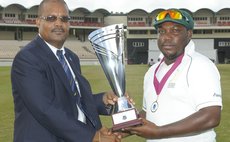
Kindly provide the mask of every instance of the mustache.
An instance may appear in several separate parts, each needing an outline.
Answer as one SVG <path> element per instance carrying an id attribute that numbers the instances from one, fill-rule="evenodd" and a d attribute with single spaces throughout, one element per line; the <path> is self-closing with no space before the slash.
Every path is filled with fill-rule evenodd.
<path id="1" fill-rule="evenodd" d="M 52 32 L 62 32 L 66 31 L 62 28 L 55 28 L 50 31 Z"/>

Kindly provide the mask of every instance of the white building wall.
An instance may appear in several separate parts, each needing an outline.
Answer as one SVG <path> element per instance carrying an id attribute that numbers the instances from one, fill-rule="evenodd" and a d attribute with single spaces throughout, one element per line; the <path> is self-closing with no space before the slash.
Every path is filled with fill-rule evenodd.
<path id="1" fill-rule="evenodd" d="M 157 44 L 157 40 L 155 39 L 149 39 L 149 46 L 148 50 L 149 48 L 148 55 L 148 62 L 152 59 L 155 61 L 153 62 L 157 62 L 157 61 L 161 52 L 159 50 Z"/>
<path id="2" fill-rule="evenodd" d="M 127 25 L 127 16 L 108 16 L 104 18 L 105 25 L 119 24 L 122 23 L 125 25 Z"/>
<path id="3" fill-rule="evenodd" d="M 218 59 L 217 56 L 217 52 L 215 48 L 214 50 L 214 39 L 193 39 L 194 42 L 196 46 L 196 49 L 195 50 L 200 53 L 206 56 L 217 63 L 218 62 L 217 59 Z"/>

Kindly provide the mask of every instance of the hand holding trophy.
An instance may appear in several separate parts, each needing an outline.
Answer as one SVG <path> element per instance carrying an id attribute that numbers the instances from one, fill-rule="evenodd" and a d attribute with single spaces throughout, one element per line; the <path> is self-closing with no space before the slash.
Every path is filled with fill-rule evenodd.
<path id="1" fill-rule="evenodd" d="M 124 50 L 125 34 L 125 30 L 126 30 L 123 24 L 114 24 L 116 25 L 112 25 L 93 31 L 88 37 L 93 47 L 106 76 L 112 89 L 118 97 L 118 100 L 113 110 L 112 115 L 113 125 L 112 129 L 113 131 L 117 131 L 123 128 L 141 124 L 141 123 L 137 116 L 136 110 L 132 104 L 130 104 L 125 96 L 125 80 L 124 57 Z"/>

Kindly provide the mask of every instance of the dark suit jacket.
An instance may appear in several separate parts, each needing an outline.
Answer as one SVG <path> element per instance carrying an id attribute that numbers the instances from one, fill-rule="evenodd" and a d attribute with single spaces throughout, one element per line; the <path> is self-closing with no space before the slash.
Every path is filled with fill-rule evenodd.
<path id="1" fill-rule="evenodd" d="M 68 82 L 64 71 L 61 65 L 53 53 L 40 36 L 36 36 L 36 38 L 23 48 L 16 56 L 13 62 L 11 74 L 12 88 L 14 100 L 15 110 L 14 138 L 14 142 L 91 142 L 97 130 L 101 128 L 101 123 L 99 119 L 99 114 L 108 114 L 102 100 L 102 93 L 95 95 L 92 94 L 90 84 L 81 74 L 79 59 L 73 52 L 66 48 L 66 56 L 74 72 L 79 83 L 82 97 L 82 101 L 84 110 L 87 114 L 87 125 L 77 120 L 75 98 Z"/>

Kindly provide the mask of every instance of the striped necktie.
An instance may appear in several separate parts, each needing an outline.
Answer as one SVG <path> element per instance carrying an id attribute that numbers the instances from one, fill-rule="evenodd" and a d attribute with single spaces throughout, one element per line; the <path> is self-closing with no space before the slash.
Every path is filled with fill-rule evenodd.
<path id="1" fill-rule="evenodd" d="M 56 53 L 63 68 L 70 83 L 71 88 L 74 93 L 77 94 L 75 98 L 76 98 L 76 103 L 80 110 L 83 114 L 82 115 L 86 115 L 87 119 L 88 117 L 90 121 L 95 127 L 96 125 L 94 121 L 90 116 L 90 115 L 85 112 L 82 106 L 81 102 L 81 98 L 79 93 L 74 79 L 72 74 L 71 73 L 70 68 L 68 66 L 67 62 L 65 60 L 64 56 L 62 52 L 64 51 L 62 50 L 57 50 L 57 53 Z M 82 116 L 83 119 L 85 119 L 84 116 Z M 83 120 L 83 121 L 84 122 L 86 120 Z"/>
<path id="2" fill-rule="evenodd" d="M 77 90 L 76 86 L 75 81 L 72 74 L 71 73 L 70 68 L 68 66 L 67 62 L 65 60 L 64 56 L 62 52 L 64 51 L 62 50 L 57 50 L 57 53 L 56 53 L 63 68 L 65 72 L 70 84 L 71 89 L 75 94 L 77 91 Z"/>

